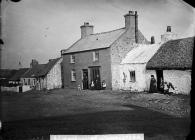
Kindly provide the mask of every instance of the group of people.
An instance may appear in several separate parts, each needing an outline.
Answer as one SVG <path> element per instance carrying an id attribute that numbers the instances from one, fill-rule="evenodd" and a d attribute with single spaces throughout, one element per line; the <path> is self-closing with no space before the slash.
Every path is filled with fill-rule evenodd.
<path id="1" fill-rule="evenodd" d="M 97 90 L 106 89 L 106 84 L 105 80 L 101 81 L 103 82 L 101 83 L 99 75 L 97 75 L 94 81 L 92 80 L 90 85 L 90 89 L 93 89 L 91 90 L 96 89 Z"/>
<path id="2" fill-rule="evenodd" d="M 160 84 L 160 92 L 165 93 L 163 94 L 168 94 L 169 95 L 173 93 L 175 89 L 171 82 L 164 82 L 163 79 L 161 79 Z M 157 88 L 157 82 L 155 78 L 154 79 L 154 75 L 151 75 L 150 87 L 149 91 L 150 93 L 154 93 L 158 91 Z"/>

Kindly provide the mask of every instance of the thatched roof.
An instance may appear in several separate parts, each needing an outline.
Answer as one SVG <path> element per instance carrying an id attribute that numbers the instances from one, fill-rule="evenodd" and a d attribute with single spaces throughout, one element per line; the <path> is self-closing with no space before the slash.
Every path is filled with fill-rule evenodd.
<path id="1" fill-rule="evenodd" d="M 162 45 L 155 55 L 150 59 L 146 66 L 146 69 L 185 69 L 192 69 L 193 52 L 194 42 L 194 37 L 190 37 L 188 38 L 179 39 L 175 40 L 171 40 L 163 44 Z"/>
<path id="2" fill-rule="evenodd" d="M 0 69 L 0 79 L 8 79 L 12 77 L 17 71 L 18 70 L 8 69 Z"/>
<path id="3" fill-rule="evenodd" d="M 18 70 L 17 70 L 15 74 L 8 80 L 12 81 L 19 81 L 21 77 L 29 68 L 22 68 Z"/>

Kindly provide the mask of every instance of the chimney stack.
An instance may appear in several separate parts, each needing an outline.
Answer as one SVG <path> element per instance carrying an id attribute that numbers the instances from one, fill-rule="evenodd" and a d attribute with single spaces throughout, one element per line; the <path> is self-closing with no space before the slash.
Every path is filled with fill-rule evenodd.
<path id="1" fill-rule="evenodd" d="M 95 27 L 91 25 L 90 26 L 88 22 L 84 22 L 84 25 L 80 26 L 81 30 L 81 38 L 84 38 L 88 36 L 89 35 L 93 34 L 93 27 Z"/>
<path id="2" fill-rule="evenodd" d="M 125 20 L 125 26 L 126 30 L 133 30 L 133 31 L 135 34 L 135 42 L 138 43 L 138 16 L 137 11 L 129 11 L 129 13 L 125 15 L 124 14 Z"/>
<path id="3" fill-rule="evenodd" d="M 30 64 L 30 68 L 32 68 L 37 65 L 38 65 L 38 61 L 36 59 L 32 59 L 32 62 Z"/>
<path id="4" fill-rule="evenodd" d="M 151 44 L 155 44 L 155 39 L 153 35 L 151 38 Z"/>
<path id="5" fill-rule="evenodd" d="M 167 26 L 167 32 L 171 32 L 171 26 Z"/>

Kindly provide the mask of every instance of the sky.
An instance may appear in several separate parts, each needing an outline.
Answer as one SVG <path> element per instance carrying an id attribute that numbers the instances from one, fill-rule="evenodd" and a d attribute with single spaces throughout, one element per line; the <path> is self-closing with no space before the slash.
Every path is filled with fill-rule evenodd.
<path id="1" fill-rule="evenodd" d="M 189 37 L 195 35 L 195 9 L 181 0 L 22 0 L 17 3 L 3 0 L 2 5 L 2 38 L 4 42 L 2 53 L 2 68 L 17 69 L 20 61 L 23 67 L 29 67 L 32 59 L 38 60 L 40 64 L 47 63 L 49 59 L 60 57 L 60 50 L 68 48 L 76 41 L 80 38 L 80 27 L 84 22 L 88 22 L 92 25 L 94 25 L 94 33 L 109 31 L 124 27 L 125 23 L 124 19 L 124 15 L 128 13 L 128 11 L 138 11 L 138 28 L 149 41 L 151 36 L 155 36 L 156 43 L 160 41 L 160 35 L 166 32 L 166 26 L 172 26 L 172 31 L 181 37 Z"/>

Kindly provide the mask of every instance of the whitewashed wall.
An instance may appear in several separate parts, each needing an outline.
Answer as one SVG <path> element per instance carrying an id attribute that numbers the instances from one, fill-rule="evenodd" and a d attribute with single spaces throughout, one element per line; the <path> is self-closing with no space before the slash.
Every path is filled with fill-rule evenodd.
<path id="1" fill-rule="evenodd" d="M 47 89 L 61 88 L 62 86 L 62 81 L 61 76 L 62 78 L 61 73 L 61 65 L 62 59 L 60 59 L 54 66 L 47 75 L 46 78 L 46 83 L 47 81 L 46 85 Z"/>
<path id="2" fill-rule="evenodd" d="M 120 78 L 121 76 L 120 83 L 120 88 L 126 90 L 139 91 L 143 91 L 146 85 L 145 78 L 144 72 L 145 74 L 144 68 L 144 64 L 123 64 L 122 66 L 121 64 L 120 73 Z M 130 81 L 130 71 L 135 71 L 135 82 Z M 125 79 L 126 77 L 126 81 Z"/>
<path id="3" fill-rule="evenodd" d="M 187 71 L 181 70 L 165 70 L 163 71 L 164 81 L 171 82 L 176 89 L 177 93 L 185 94 L 189 94 L 191 89 L 191 71 L 187 70 L 189 71 L 185 70 Z"/>
<path id="4" fill-rule="evenodd" d="M 142 64 L 124 64 L 120 66 L 120 89 L 126 90 L 137 91 L 141 92 L 142 91 L 147 91 L 149 90 L 151 75 L 154 75 L 156 78 L 156 72 L 154 71 L 146 71 L 146 64 L 144 63 Z M 135 71 L 135 78 L 136 78 L 135 82 L 130 81 L 130 72 L 128 71 Z M 126 75 L 126 79 L 124 82 L 124 73 Z"/>
<path id="5" fill-rule="evenodd" d="M 8 91 L 15 92 L 19 92 L 19 87 L 18 86 L 14 87 L 5 87 L 1 86 L 1 91 Z"/>
<path id="6" fill-rule="evenodd" d="M 22 92 L 25 92 L 31 90 L 30 86 L 28 85 L 23 85 L 22 88 Z"/>

